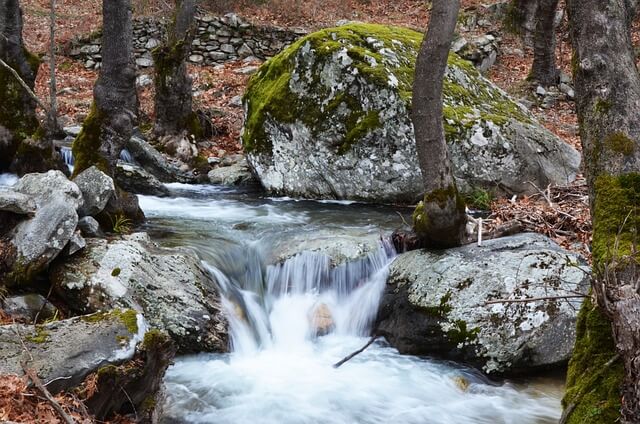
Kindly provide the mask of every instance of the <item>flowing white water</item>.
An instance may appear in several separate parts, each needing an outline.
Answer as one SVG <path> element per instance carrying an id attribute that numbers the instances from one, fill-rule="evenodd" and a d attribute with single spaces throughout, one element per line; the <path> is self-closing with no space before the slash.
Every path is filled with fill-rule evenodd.
<path id="1" fill-rule="evenodd" d="M 184 244 L 196 247 L 206 266 L 219 283 L 230 324 L 232 352 L 228 354 L 204 354 L 178 359 L 168 372 L 165 380 L 168 398 L 164 409 L 166 422 L 237 424 L 249 423 L 282 424 L 417 423 L 421 424 L 486 423 L 542 424 L 557 422 L 560 412 L 558 387 L 537 389 L 529 385 L 493 384 L 473 370 L 455 364 L 399 354 L 382 340 L 336 370 L 332 365 L 366 343 L 385 285 L 389 264 L 395 253 L 384 243 L 366 258 L 334 267 L 328 257 L 315 253 L 302 253 L 279 265 L 266 265 L 276 243 L 302 234 L 312 238 L 320 231 L 348 232 L 352 234 L 375 234 L 374 222 L 386 230 L 397 224 L 386 219 L 393 212 L 360 205 L 331 205 L 308 202 L 279 202 L 213 187 L 190 187 L 171 185 L 178 198 L 168 199 L 141 197 L 141 205 L 151 220 L 150 231 L 169 245 Z"/>
<path id="2" fill-rule="evenodd" d="M 6 174 L 0 174 L 0 187 L 5 187 L 12 186 L 18 181 L 18 177 L 16 175 L 12 174 L 4 173 Z"/>

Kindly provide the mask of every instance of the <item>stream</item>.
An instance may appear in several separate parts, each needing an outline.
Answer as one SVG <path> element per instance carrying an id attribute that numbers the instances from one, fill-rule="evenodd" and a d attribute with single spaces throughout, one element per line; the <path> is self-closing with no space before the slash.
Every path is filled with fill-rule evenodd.
<path id="1" fill-rule="evenodd" d="M 491 381 L 475 370 L 451 362 L 401 355 L 382 340 L 377 341 L 361 354 L 337 369 L 332 365 L 366 344 L 386 280 L 389 265 L 396 254 L 383 237 L 402 223 L 395 209 L 348 202 L 327 202 L 269 198 L 256 192 L 218 187 L 170 184 L 171 198 L 140 196 L 140 203 L 149 220 L 143 229 L 164 246 L 188 246 L 195 249 L 220 286 L 230 325 L 232 348 L 228 354 L 204 354 L 178 358 L 165 377 L 167 399 L 164 406 L 162 423 L 261 423 L 286 424 L 414 423 L 418 424 L 483 423 L 545 424 L 558 422 L 561 412 L 562 383 L 560 378 L 543 378 L 524 381 Z M 279 265 L 273 265 L 282 254 L 338 241 L 351 245 L 359 239 L 376 246 L 362 259 L 333 266 L 328 257 L 315 253 L 303 253 Z M 317 311 L 330 311 L 330 330 L 317 335 Z"/>

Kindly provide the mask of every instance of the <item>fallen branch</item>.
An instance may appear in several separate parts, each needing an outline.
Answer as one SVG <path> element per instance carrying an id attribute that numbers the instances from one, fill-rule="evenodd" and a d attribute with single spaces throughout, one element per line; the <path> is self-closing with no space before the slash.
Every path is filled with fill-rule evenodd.
<path id="1" fill-rule="evenodd" d="M 512 303 L 528 303 L 537 301 L 552 300 L 556 300 L 560 299 L 564 300 L 574 298 L 585 298 L 589 296 L 581 294 L 577 294 L 575 295 L 552 296 L 542 297 L 529 298 L 517 299 L 500 299 L 488 301 L 484 302 L 484 306 L 493 304 Z"/>
<path id="2" fill-rule="evenodd" d="M 356 351 L 352 353 L 340 361 L 334 364 L 332 368 L 338 368 L 345 363 L 364 351 L 380 337 L 380 336 L 375 335 L 370 338 L 370 340 L 363 347 Z"/>
<path id="3" fill-rule="evenodd" d="M 60 405 L 53 397 L 46 387 L 44 386 L 34 370 L 30 368 L 27 368 L 23 362 L 22 366 L 25 373 L 39 391 L 43 394 L 46 399 L 51 405 L 62 419 L 68 424 L 75 424 L 75 422 L 63 409 Z"/>
<path id="4" fill-rule="evenodd" d="M 16 70 L 6 63 L 4 60 L 0 59 L 0 65 L 9 71 L 26 91 L 29 95 L 45 112 L 49 113 L 49 109 L 44 103 L 31 89 L 21 77 Z"/>

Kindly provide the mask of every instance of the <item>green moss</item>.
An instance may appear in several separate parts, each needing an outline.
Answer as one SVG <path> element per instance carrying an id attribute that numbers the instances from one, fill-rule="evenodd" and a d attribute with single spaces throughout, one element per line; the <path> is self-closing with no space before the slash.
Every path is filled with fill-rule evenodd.
<path id="1" fill-rule="evenodd" d="M 352 24 L 323 30 L 303 38 L 264 64 L 250 80 L 244 100 L 248 109 L 242 139 L 245 152 L 269 152 L 272 148 L 264 121 L 269 116 L 278 122 L 292 124 L 299 121 L 316 134 L 330 130 L 338 133 L 335 147 L 338 154 L 345 153 L 374 130 L 381 127 L 380 111 L 371 109 L 361 98 L 367 96 L 361 84 L 354 84 L 347 93 L 325 83 L 324 63 L 328 60 L 344 60 L 344 54 L 354 62 L 349 65 L 351 73 L 382 87 L 390 87 L 390 80 L 397 80 L 397 88 L 390 88 L 390 92 L 399 96 L 410 110 L 416 58 L 424 34 L 405 28 L 367 24 Z M 463 71 L 468 83 L 465 87 L 455 83 L 450 75 L 444 82 L 445 107 L 444 111 L 446 135 L 449 141 L 467 137 L 468 131 L 476 125 L 491 122 L 499 127 L 505 125 L 512 119 L 530 123 L 530 119 L 516 104 L 486 82 L 472 64 L 452 53 L 449 57 L 449 66 Z M 296 76 L 299 80 L 292 81 L 292 75 L 298 63 L 307 61 L 311 56 L 314 60 L 310 74 Z M 301 81 L 313 88 L 313 97 L 302 98 L 291 90 Z M 391 61 L 383 52 L 393 52 L 397 60 Z"/>
<path id="2" fill-rule="evenodd" d="M 136 311 L 130 309 L 124 310 L 116 309 L 109 312 L 99 313 L 83 316 L 82 320 L 86 322 L 96 323 L 109 319 L 117 318 L 121 321 L 129 333 L 133 334 L 137 334 L 138 330 L 137 319 L 137 315 Z"/>
<path id="3" fill-rule="evenodd" d="M 432 317 L 441 318 L 446 318 L 450 312 L 452 308 L 449 303 L 451 297 L 451 293 L 447 292 L 440 300 L 440 304 L 438 306 L 428 307 L 422 307 L 421 310 L 428 315 Z"/>
<path id="4" fill-rule="evenodd" d="M 145 398 L 141 404 L 141 408 L 142 412 L 145 412 L 154 411 L 156 407 L 157 403 L 155 396 L 151 395 L 150 395 Z"/>
<path id="5" fill-rule="evenodd" d="M 35 335 L 26 335 L 25 339 L 33 343 L 41 344 L 46 342 L 48 341 L 50 337 L 48 332 L 47 332 L 43 326 L 37 325 L 35 328 Z"/>
<path id="6" fill-rule="evenodd" d="M 98 369 L 97 373 L 98 377 L 102 378 L 109 377 L 114 377 L 118 375 L 118 367 L 117 367 L 113 365 L 108 365 Z"/>
<path id="7" fill-rule="evenodd" d="M 120 275 L 121 271 L 122 270 L 118 267 L 117 267 L 112 270 L 111 275 L 112 277 L 116 277 Z"/>
<path id="8" fill-rule="evenodd" d="M 626 156 L 629 156 L 633 154 L 635 149 L 635 142 L 631 139 L 623 132 L 615 132 L 608 135 L 604 140 L 604 147 L 607 149 L 617 153 L 620 153 Z"/>
<path id="9" fill-rule="evenodd" d="M 457 320 L 452 323 L 453 327 L 447 331 L 447 336 L 448 340 L 456 345 L 470 343 L 476 340 L 478 335 L 480 331 L 480 328 L 476 327 L 468 330 L 466 321 L 461 320 Z"/>
<path id="10" fill-rule="evenodd" d="M 638 209 L 640 205 L 640 174 L 631 173 L 620 176 L 600 175 L 595 179 L 595 199 L 593 213 L 593 237 L 592 248 L 595 268 L 599 271 L 603 270 L 604 265 L 610 263 L 614 258 L 616 263 L 625 260 L 633 251 L 633 246 L 636 242 L 640 222 L 640 218 Z"/>
<path id="11" fill-rule="evenodd" d="M 607 114 L 611 108 L 612 106 L 611 102 L 600 98 L 598 98 L 594 106 L 594 111 L 599 115 Z"/>
<path id="12" fill-rule="evenodd" d="M 620 389 L 624 374 L 624 367 L 620 360 L 615 360 L 616 352 L 611 329 L 611 324 L 598 307 L 593 305 L 589 298 L 583 304 L 578 317 L 576 332 L 576 342 L 572 358 L 569 363 L 566 385 L 567 389 L 563 401 L 563 407 L 572 409 L 565 424 L 608 424 L 618 422 L 620 414 L 621 402 L 621 396 Z"/>
<path id="13" fill-rule="evenodd" d="M 142 345 L 142 349 L 149 351 L 154 350 L 161 346 L 164 346 L 169 340 L 169 336 L 165 333 L 157 329 L 152 329 L 145 332 L 144 339 Z"/>
<path id="14" fill-rule="evenodd" d="M 81 131 L 78 135 L 73 144 L 73 153 L 75 163 L 73 177 L 85 170 L 94 165 L 103 172 L 108 172 L 108 164 L 105 158 L 100 155 L 101 139 L 102 128 L 104 117 L 94 102 L 91 107 L 89 114 L 85 120 Z"/>
<path id="15" fill-rule="evenodd" d="M 467 205 L 473 208 L 484 210 L 490 210 L 493 199 L 493 195 L 488 191 L 478 187 L 474 187 L 470 192 L 464 195 L 465 201 Z"/>

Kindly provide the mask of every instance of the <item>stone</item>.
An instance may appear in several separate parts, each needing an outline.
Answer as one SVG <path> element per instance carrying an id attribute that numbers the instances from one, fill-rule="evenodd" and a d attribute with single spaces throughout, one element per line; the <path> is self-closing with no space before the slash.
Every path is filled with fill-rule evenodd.
<path id="1" fill-rule="evenodd" d="M 92 44 L 90 45 L 86 45 L 81 47 L 80 50 L 81 53 L 87 55 L 92 55 L 100 52 L 102 46 L 98 45 Z"/>
<path id="2" fill-rule="evenodd" d="M 30 196 L 14 191 L 0 188 L 0 211 L 9 212 L 20 215 L 33 215 L 36 211 L 36 203 Z"/>
<path id="3" fill-rule="evenodd" d="M 254 74 L 258 71 L 259 67 L 260 66 L 247 66 L 238 69 L 234 71 L 235 73 L 245 75 L 250 75 Z"/>
<path id="4" fill-rule="evenodd" d="M 222 166 L 212 170 L 208 174 L 209 181 L 213 184 L 232 186 L 242 186 L 256 183 L 250 169 L 245 161 L 228 166 Z"/>
<path id="5" fill-rule="evenodd" d="M 185 172 L 180 169 L 181 163 L 165 156 L 152 146 L 145 140 L 138 136 L 133 136 L 126 145 L 126 148 L 138 164 L 162 182 L 170 182 L 193 183 L 197 180 L 193 174 L 189 172 Z"/>
<path id="6" fill-rule="evenodd" d="M 542 97 L 546 96 L 547 92 L 547 91 L 544 87 L 540 86 L 537 86 L 536 91 L 535 91 L 537 95 Z"/>
<path id="7" fill-rule="evenodd" d="M 136 85 L 139 87 L 145 87 L 153 84 L 153 78 L 151 75 L 147 74 L 141 74 L 143 75 L 139 75 L 136 79 Z"/>
<path id="8" fill-rule="evenodd" d="M 153 65 L 153 60 L 145 57 L 141 57 L 136 59 L 136 65 L 140 67 L 145 68 L 152 67 Z"/>
<path id="9" fill-rule="evenodd" d="M 238 55 L 243 58 L 249 57 L 253 55 L 253 50 L 245 43 L 244 42 L 238 50 Z"/>
<path id="10" fill-rule="evenodd" d="M 104 236 L 100 228 L 98 221 L 94 218 L 90 216 L 86 216 L 79 219 L 78 223 L 78 227 L 81 231 L 82 234 L 86 237 L 100 237 Z"/>
<path id="11" fill-rule="evenodd" d="M 189 56 L 189 61 L 193 62 L 194 63 L 199 64 L 203 62 L 204 58 L 202 55 L 198 54 L 194 54 Z"/>
<path id="12" fill-rule="evenodd" d="M 75 231 L 78 220 L 77 209 L 81 207 L 83 203 L 82 195 L 77 185 L 67 179 L 61 171 L 49 171 L 42 174 L 28 174 L 21 178 L 13 187 L 15 191 L 29 196 L 35 201 L 37 209 L 34 216 L 17 224 L 9 234 L 11 244 L 15 249 L 16 253 L 9 268 L 7 277 L 0 275 L 0 279 L 12 283 L 28 282 L 47 267 L 58 255 L 68 243 Z"/>
<path id="13" fill-rule="evenodd" d="M 93 60 L 90 59 L 86 61 L 84 65 L 86 69 L 92 69 L 96 66 L 96 62 Z"/>
<path id="14" fill-rule="evenodd" d="M 226 54 L 221 52 L 215 51 L 211 52 L 210 51 L 209 56 L 215 61 L 219 61 L 226 60 L 227 56 Z"/>
<path id="15" fill-rule="evenodd" d="M 521 234 L 515 236 L 486 241 L 481 248 L 475 244 L 437 252 L 420 250 L 402 254 L 392 263 L 378 318 L 378 332 L 403 353 L 435 356 L 468 363 L 480 367 L 486 373 L 506 374 L 527 373 L 540 369 L 566 364 L 571 355 L 575 339 L 575 323 L 583 299 L 575 297 L 576 293 L 586 295 L 590 286 L 590 271 L 582 257 L 561 248 L 551 240 L 539 234 Z"/>
<path id="16" fill-rule="evenodd" d="M 245 113 L 242 141 L 250 166 L 268 192 L 275 195 L 321 199 L 341 199 L 410 204 L 421 198 L 423 190 L 410 111 L 414 66 L 423 35 L 408 29 L 376 25 L 351 24 L 338 28 L 328 29 L 309 35 L 263 65 L 252 78 L 252 83 L 243 98 Z M 484 77 L 470 63 L 451 53 L 444 83 L 444 112 L 446 137 L 457 185 L 464 193 L 480 187 L 496 196 L 531 193 L 535 191 L 529 181 L 540 187 L 572 182 L 579 170 L 580 154 L 540 125 L 534 116 Z"/>
<path id="17" fill-rule="evenodd" d="M 160 41 L 154 38 L 150 38 L 146 43 L 144 47 L 144 48 L 148 50 L 152 50 L 159 46 L 160 45 Z"/>
<path id="18" fill-rule="evenodd" d="M 143 316 L 131 310 L 125 311 L 120 310 L 109 313 L 68 319 L 38 326 L 18 324 L 0 326 L 0 374 L 23 374 L 21 363 L 28 361 L 29 367 L 35 370 L 44 383 L 52 382 L 46 386 L 53 393 L 79 385 L 87 375 L 107 365 L 121 363 L 126 360 L 133 358 L 136 346 L 144 337 L 146 327 Z M 26 346 L 27 353 L 16 339 L 16 333 L 20 335 Z"/>
<path id="19" fill-rule="evenodd" d="M 235 52 L 235 48 L 230 44 L 223 44 L 220 46 L 220 50 L 225 53 L 232 54 L 236 53 Z"/>
<path id="20" fill-rule="evenodd" d="M 237 96 L 232 97 L 230 101 L 229 100 L 229 105 L 233 107 L 241 108 L 242 106 L 242 97 L 241 95 L 237 95 Z"/>
<path id="21" fill-rule="evenodd" d="M 68 250 L 67 255 L 71 256 L 78 252 L 86 247 L 86 243 L 85 239 L 81 235 L 81 231 L 76 231 L 72 236 L 69 241 L 68 246 Z"/>
<path id="22" fill-rule="evenodd" d="M 64 127 L 63 131 L 68 135 L 74 137 L 74 138 L 78 136 L 82 130 L 82 126 L 80 125 L 72 125 L 74 126 L 70 126 Z"/>
<path id="23" fill-rule="evenodd" d="M 116 167 L 115 178 L 118 185 L 125 190 L 132 193 L 156 196 L 167 196 L 169 193 L 169 189 L 151 174 L 141 167 L 134 164 L 126 163 L 122 161 L 118 161 Z"/>
<path id="24" fill-rule="evenodd" d="M 558 87 L 562 93 L 566 94 L 566 96 L 570 99 L 574 99 L 575 97 L 575 92 L 574 90 L 569 84 L 565 83 L 560 83 L 559 87 Z"/>
<path id="25" fill-rule="evenodd" d="M 83 204 L 78 210 L 80 216 L 95 216 L 104 210 L 109 200 L 115 193 L 115 187 L 113 179 L 101 171 L 96 166 L 92 166 L 75 177 L 74 182 L 80 188 L 84 200 Z"/>
<path id="26" fill-rule="evenodd" d="M 227 325 L 216 283 L 195 254 L 188 249 L 165 249 L 152 242 L 146 233 L 136 233 L 116 240 L 90 239 L 82 253 L 54 266 L 49 274 L 56 293 L 73 310 L 79 313 L 87 313 L 115 308 L 132 308 L 142 311 L 150 327 L 166 331 L 175 342 L 180 353 L 191 353 L 207 351 L 225 352 L 228 347 Z"/>
<path id="27" fill-rule="evenodd" d="M 311 329 L 315 336 L 322 336 L 327 334 L 331 332 L 335 327 L 335 323 L 331 311 L 327 305 L 323 303 L 319 303 L 321 304 L 316 305 L 310 314 L 309 321 Z"/>
<path id="28" fill-rule="evenodd" d="M 2 303 L 2 308 L 5 313 L 17 321 L 29 324 L 33 324 L 37 318 L 37 322 L 42 322 L 52 318 L 57 315 L 58 309 L 40 294 L 33 293 L 29 294 L 7 297 Z"/>

